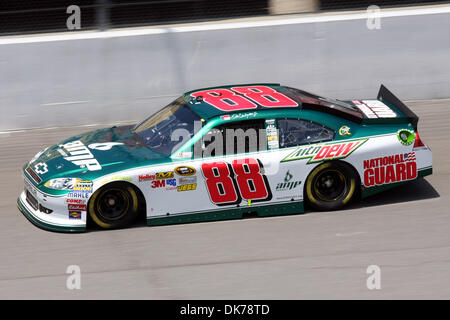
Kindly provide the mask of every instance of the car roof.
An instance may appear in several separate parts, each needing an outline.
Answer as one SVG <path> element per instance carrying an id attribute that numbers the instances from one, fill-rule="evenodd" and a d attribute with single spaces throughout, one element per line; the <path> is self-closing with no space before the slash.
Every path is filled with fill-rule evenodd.
<path id="1" fill-rule="evenodd" d="M 224 111 L 217 108 L 208 103 L 203 100 L 198 100 L 191 94 L 202 91 L 216 89 L 229 89 L 235 87 L 243 87 L 262 86 L 269 87 L 277 91 L 282 93 L 286 93 L 287 89 L 279 84 L 269 83 L 254 83 L 250 84 L 239 84 L 210 87 L 198 89 L 187 92 L 183 95 L 185 101 L 190 108 L 200 116 L 205 119 L 209 119 L 217 116 L 250 111 L 261 111 L 265 109 L 274 109 L 265 107 L 259 104 L 255 101 L 251 101 L 258 106 L 257 108 L 247 109 L 243 109 L 235 111 Z M 300 107 L 300 102 L 297 101 L 299 107 L 287 107 L 285 108 L 293 109 Z M 281 107 L 276 109 L 282 109 Z"/>
<path id="2" fill-rule="evenodd" d="M 362 115 L 358 111 L 343 110 L 332 104 L 313 94 L 297 89 L 285 86 L 275 83 L 254 83 L 250 84 L 240 84 L 217 86 L 198 89 L 187 92 L 183 95 L 186 104 L 196 113 L 202 118 L 206 120 L 219 116 L 228 115 L 235 113 L 249 112 L 253 111 L 278 110 L 276 111 L 291 110 L 299 110 L 306 109 L 318 111 L 336 115 L 353 121 L 360 122 Z M 261 86 L 268 87 L 276 91 L 285 95 L 296 102 L 298 106 L 291 106 L 271 108 L 272 107 L 265 107 L 255 101 L 251 100 L 258 107 L 254 108 L 242 109 L 234 111 L 223 111 L 204 101 L 202 96 L 199 100 L 194 96 L 197 92 L 216 89 L 230 89 L 234 87 L 254 87 L 257 86 Z"/>

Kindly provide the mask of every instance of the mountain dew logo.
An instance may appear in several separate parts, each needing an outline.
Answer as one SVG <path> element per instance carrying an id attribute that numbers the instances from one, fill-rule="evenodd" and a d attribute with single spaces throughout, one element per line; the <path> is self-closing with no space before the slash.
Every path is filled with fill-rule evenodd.
<path id="1" fill-rule="evenodd" d="M 327 160 L 340 159 L 345 158 L 367 141 L 369 139 L 360 139 L 356 140 L 340 142 L 324 143 L 302 146 L 298 148 L 293 152 L 284 158 L 281 162 L 291 161 L 303 159 L 309 159 L 308 164 L 322 161 Z"/>

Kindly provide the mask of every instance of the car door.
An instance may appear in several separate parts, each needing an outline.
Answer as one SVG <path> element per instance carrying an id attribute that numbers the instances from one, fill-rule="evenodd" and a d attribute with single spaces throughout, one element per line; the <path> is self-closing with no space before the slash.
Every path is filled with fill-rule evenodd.
<path id="1" fill-rule="evenodd" d="M 290 199 L 303 201 L 303 187 L 308 175 L 317 163 L 309 162 L 320 144 L 334 139 L 335 133 L 333 130 L 319 123 L 305 119 L 297 118 L 278 118 L 275 123 L 278 131 L 280 162 L 280 174 L 284 178 L 278 182 L 275 188 L 276 200 Z"/>

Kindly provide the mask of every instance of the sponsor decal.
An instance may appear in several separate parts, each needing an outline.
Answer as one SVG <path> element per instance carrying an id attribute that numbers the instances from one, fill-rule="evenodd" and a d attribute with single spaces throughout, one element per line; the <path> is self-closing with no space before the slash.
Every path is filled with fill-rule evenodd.
<path id="1" fill-rule="evenodd" d="M 154 188 L 158 188 L 165 187 L 166 186 L 165 181 L 166 180 L 153 180 L 151 185 L 151 188 L 156 189 Z"/>
<path id="2" fill-rule="evenodd" d="M 72 191 L 67 194 L 68 199 L 69 198 L 76 199 L 88 199 L 90 195 L 90 193 L 80 191 L 74 192 L 76 191 Z"/>
<path id="3" fill-rule="evenodd" d="M 258 113 L 256 112 L 252 112 L 248 113 L 241 113 L 233 114 L 230 116 L 231 120 L 240 119 L 238 120 L 245 119 L 246 119 L 257 116 Z M 228 120 L 230 120 L 229 118 Z"/>
<path id="4" fill-rule="evenodd" d="M 301 184 L 301 181 L 291 181 L 293 177 L 293 176 L 288 170 L 284 178 L 284 182 L 280 183 L 278 183 L 276 187 L 276 191 L 284 191 L 291 190 L 295 188 Z"/>
<path id="5" fill-rule="evenodd" d="M 184 176 L 191 176 L 195 174 L 196 172 L 195 168 L 188 166 L 179 166 L 175 168 L 174 171 L 177 175 Z"/>
<path id="6" fill-rule="evenodd" d="M 187 191 L 196 190 L 197 184 L 187 184 L 179 186 L 178 185 L 177 191 Z"/>
<path id="7" fill-rule="evenodd" d="M 187 158 L 192 158 L 192 152 L 190 151 L 186 152 L 180 152 L 175 155 L 175 157 L 180 158 L 189 159 Z"/>
<path id="8" fill-rule="evenodd" d="M 273 149 L 278 149 L 279 147 L 278 131 L 276 127 L 275 126 L 275 121 L 274 119 L 270 119 L 265 121 L 266 125 L 266 129 L 265 127 L 266 133 L 268 149 L 270 150 Z"/>
<path id="9" fill-rule="evenodd" d="M 41 162 L 37 164 L 34 167 L 34 171 L 39 174 L 44 174 L 48 172 L 48 166 L 44 163 Z"/>
<path id="10" fill-rule="evenodd" d="M 86 211 L 87 209 L 87 208 L 86 204 L 68 204 L 68 210 Z"/>
<path id="11" fill-rule="evenodd" d="M 65 156 L 64 159 L 68 161 L 81 168 L 86 168 L 90 171 L 94 171 L 101 170 L 102 168 L 98 161 L 94 157 L 88 148 L 81 141 L 77 140 L 59 146 L 66 150 L 69 156 Z"/>
<path id="12" fill-rule="evenodd" d="M 397 137 L 401 144 L 408 146 L 415 142 L 415 133 L 413 130 L 403 129 L 402 129 L 397 132 Z"/>
<path id="13" fill-rule="evenodd" d="M 176 186 L 176 179 L 167 179 L 166 182 L 166 186 Z"/>
<path id="14" fill-rule="evenodd" d="M 132 178 L 131 177 L 119 176 L 115 176 L 107 178 L 103 180 L 102 180 L 101 184 L 105 184 L 109 182 L 116 181 L 127 181 L 131 182 L 132 180 Z"/>
<path id="15" fill-rule="evenodd" d="M 169 171 L 165 172 L 157 172 L 156 175 L 156 179 L 158 180 L 165 179 L 169 179 L 174 178 L 174 172 L 172 171 Z"/>
<path id="16" fill-rule="evenodd" d="M 68 198 L 67 200 L 66 198 L 66 203 L 77 204 L 81 204 L 85 203 L 85 200 L 81 199 L 76 199 Z"/>
<path id="17" fill-rule="evenodd" d="M 73 191 L 78 191 L 91 193 L 93 190 L 92 185 L 93 187 L 93 182 L 89 180 L 79 180 L 75 185 L 74 184 Z"/>
<path id="18" fill-rule="evenodd" d="M 397 114 L 390 108 L 382 102 L 378 100 L 364 100 L 362 101 L 356 100 L 352 101 L 354 105 L 364 113 L 367 117 L 371 119 L 380 118 L 396 118 Z"/>
<path id="19" fill-rule="evenodd" d="M 113 146 L 124 145 L 124 143 L 118 142 L 105 142 L 103 143 L 97 143 L 89 144 L 88 146 L 90 149 L 104 151 L 110 150 Z"/>
<path id="20" fill-rule="evenodd" d="M 197 177 L 195 176 L 191 177 L 180 177 L 178 181 L 178 185 L 193 184 L 197 183 Z"/>
<path id="21" fill-rule="evenodd" d="M 147 174 L 143 175 L 139 175 L 139 182 L 150 180 L 152 180 L 156 179 L 156 175 L 154 174 Z"/>
<path id="22" fill-rule="evenodd" d="M 415 152 L 410 152 L 408 153 L 400 154 L 364 160 L 363 164 L 364 170 L 364 185 L 368 187 L 376 185 L 381 185 L 410 180 L 417 178 L 417 168 Z"/>
<path id="23" fill-rule="evenodd" d="M 339 134 L 339 135 L 343 136 L 347 135 L 351 135 L 350 128 L 350 127 L 344 125 L 344 126 L 341 127 L 338 132 Z"/>
<path id="24" fill-rule="evenodd" d="M 346 157 L 353 152 L 369 139 L 360 139 L 351 141 L 328 143 L 322 143 L 302 146 L 298 148 L 293 152 L 280 161 L 282 162 L 297 160 L 304 159 L 309 159 L 307 164 L 314 163 L 326 160 L 341 159 Z"/>
<path id="25" fill-rule="evenodd" d="M 220 117 L 222 121 L 227 121 L 231 119 L 230 115 L 224 115 Z"/>
<path id="26" fill-rule="evenodd" d="M 81 219 L 81 215 L 82 211 L 80 210 L 69 210 L 69 219 L 74 219 L 79 220 Z"/>

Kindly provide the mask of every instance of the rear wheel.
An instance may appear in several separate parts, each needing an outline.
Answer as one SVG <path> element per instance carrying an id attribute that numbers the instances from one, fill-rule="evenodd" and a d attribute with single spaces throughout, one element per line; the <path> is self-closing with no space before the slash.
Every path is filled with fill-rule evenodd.
<path id="1" fill-rule="evenodd" d="M 94 223 L 100 227 L 106 229 L 122 228 L 131 224 L 135 220 L 139 213 L 139 203 L 137 193 L 131 185 L 126 183 L 118 182 L 103 187 L 94 193 L 89 202 L 89 214 Z"/>
<path id="2" fill-rule="evenodd" d="M 307 200 L 315 209 L 322 210 L 336 210 L 342 208 L 353 200 L 357 193 L 358 177 L 350 166 L 342 162 L 335 161 L 333 162 L 325 162 L 318 166 L 312 171 L 307 179 L 305 186 L 305 191 Z"/>

